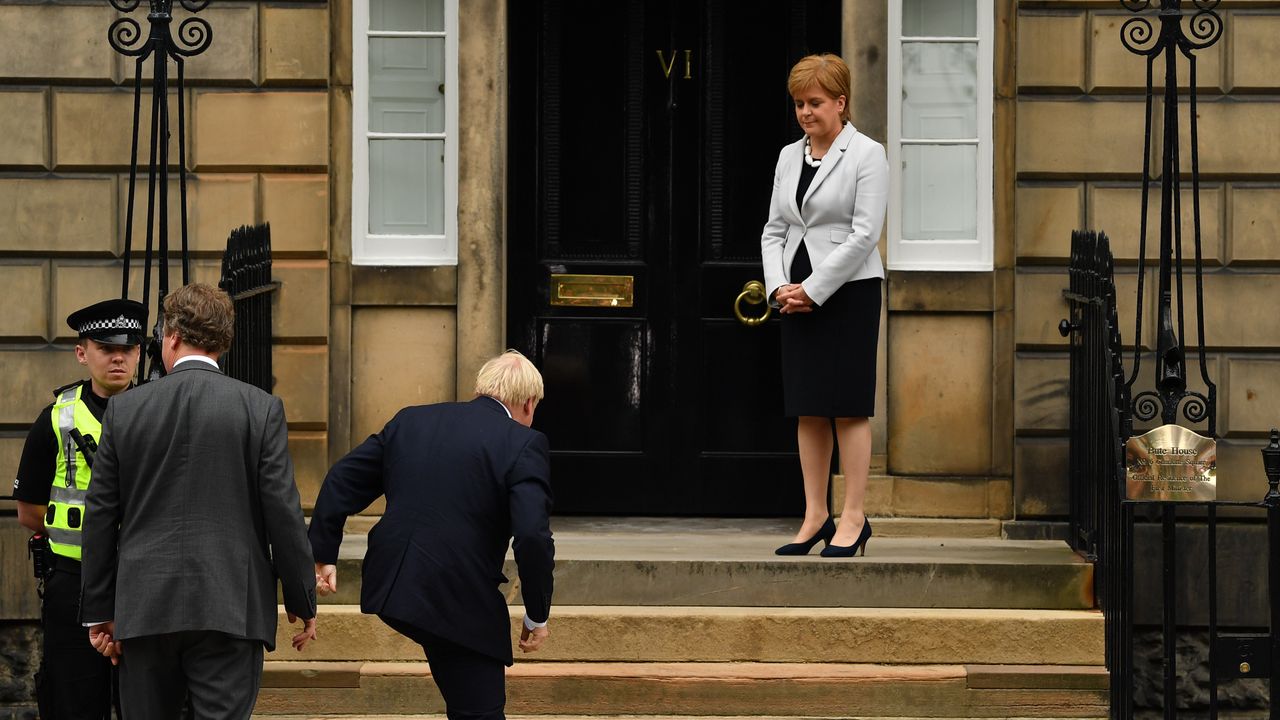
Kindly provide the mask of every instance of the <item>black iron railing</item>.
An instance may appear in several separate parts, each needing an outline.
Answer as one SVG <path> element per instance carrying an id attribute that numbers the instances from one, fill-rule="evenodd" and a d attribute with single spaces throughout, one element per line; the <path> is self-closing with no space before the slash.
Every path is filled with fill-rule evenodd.
<path id="1" fill-rule="evenodd" d="M 1127 391 L 1121 358 L 1122 349 L 1117 317 L 1113 259 L 1107 234 L 1075 230 L 1072 235 L 1069 287 L 1064 293 L 1071 310 L 1071 319 L 1060 322 L 1059 331 L 1070 340 L 1070 542 L 1073 548 L 1095 563 L 1095 600 L 1106 616 L 1106 665 L 1111 674 L 1111 704 L 1113 713 L 1132 701 L 1125 689 L 1132 686 L 1132 626 L 1121 619 L 1132 616 L 1132 516 L 1124 505 L 1124 475 L 1119 408 L 1125 405 L 1122 398 Z"/>
<path id="2" fill-rule="evenodd" d="M 223 258 L 219 286 L 231 296 L 235 306 L 235 334 L 231 348 L 222 357 L 223 370 L 230 376 L 271 392 L 273 384 L 271 349 L 272 315 L 270 293 L 280 287 L 280 283 L 271 279 L 272 262 L 271 257 L 270 226 L 266 224 L 251 227 L 243 226 L 230 233 Z"/>
<path id="3" fill-rule="evenodd" d="M 1123 443 L 1132 433 L 1117 314 L 1112 255 L 1106 234 L 1078 231 L 1073 234 L 1068 288 L 1065 292 L 1072 314 L 1059 328 L 1070 340 L 1070 490 L 1072 547 L 1095 562 L 1095 598 L 1106 619 L 1106 664 L 1111 676 L 1111 717 L 1124 720 L 1134 717 L 1134 697 L 1144 679 L 1137 675 L 1135 661 L 1135 553 L 1137 529 L 1150 525 L 1144 518 L 1157 518 L 1159 541 L 1143 553 L 1143 562 L 1159 566 L 1157 595 L 1139 600 L 1160 606 L 1161 674 L 1157 696 L 1165 718 L 1173 719 L 1188 711 L 1179 693 L 1180 676 L 1201 668 L 1179 668 L 1179 637 L 1204 632 L 1207 643 L 1208 706 L 1189 710 L 1198 716 L 1218 717 L 1220 688 L 1227 682 L 1247 678 L 1265 679 L 1272 690 L 1280 685 L 1280 449 L 1280 432 L 1274 430 L 1263 452 L 1267 489 L 1262 501 L 1177 502 L 1133 501 L 1126 499 Z M 1219 577 L 1219 516 L 1227 509 L 1263 508 L 1267 522 L 1267 547 L 1258 548 L 1258 562 L 1265 563 L 1269 608 L 1261 630 L 1222 627 L 1218 605 L 1223 591 L 1238 592 L 1239 578 Z M 1188 529 L 1204 532 L 1205 572 L 1187 572 L 1185 555 L 1195 550 L 1178 536 Z M 1206 599 L 1204 618 L 1188 617 L 1178 607 L 1179 599 L 1202 594 Z M 1270 703 L 1269 718 L 1280 720 L 1280 703 Z"/>

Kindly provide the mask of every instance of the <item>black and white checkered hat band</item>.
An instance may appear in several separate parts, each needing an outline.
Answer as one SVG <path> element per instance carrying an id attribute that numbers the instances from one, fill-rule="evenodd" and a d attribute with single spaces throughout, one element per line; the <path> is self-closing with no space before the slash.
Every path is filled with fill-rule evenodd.
<path id="1" fill-rule="evenodd" d="M 138 320 L 121 315 L 113 319 L 97 320 L 83 324 L 79 329 L 81 335 L 97 332 L 112 330 L 135 331 L 142 332 L 142 324 Z"/>

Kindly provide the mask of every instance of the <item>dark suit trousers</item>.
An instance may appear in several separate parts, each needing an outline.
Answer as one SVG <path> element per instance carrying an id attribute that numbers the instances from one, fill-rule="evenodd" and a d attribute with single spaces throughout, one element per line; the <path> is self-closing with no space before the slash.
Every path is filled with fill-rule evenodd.
<path id="1" fill-rule="evenodd" d="M 233 637 L 217 631 L 187 631 L 127 639 L 123 641 L 120 675 L 122 707 L 125 718 L 178 718 L 187 696 L 194 720 L 249 719 L 256 702 L 263 666 L 263 646 L 260 641 Z"/>
<path id="2" fill-rule="evenodd" d="M 100 720 L 110 717 L 112 669 L 110 661 L 94 649 L 88 639 L 88 629 L 81 625 L 78 611 L 81 577 L 77 562 L 59 558 L 57 570 L 46 580 L 42 611 L 43 643 L 43 663 L 40 679 L 40 692 L 53 707 L 45 708 L 47 720 Z"/>
<path id="3" fill-rule="evenodd" d="M 464 647 L 404 622 L 381 615 L 383 621 L 395 630 L 423 646 L 434 679 L 446 704 L 446 712 L 449 720 L 505 720 L 505 664 L 499 660 Z"/>

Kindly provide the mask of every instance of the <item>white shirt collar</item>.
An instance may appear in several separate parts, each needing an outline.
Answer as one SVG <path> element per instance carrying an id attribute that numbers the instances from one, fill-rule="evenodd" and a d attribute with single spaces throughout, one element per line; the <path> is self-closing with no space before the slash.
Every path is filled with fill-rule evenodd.
<path id="1" fill-rule="evenodd" d="M 191 355 L 187 355 L 177 359 L 174 363 L 174 368 L 187 361 L 199 361 L 220 369 L 217 362 L 211 358 L 203 355 L 193 354 Z"/>
<path id="2" fill-rule="evenodd" d="M 508 416 L 509 418 L 514 419 L 510 411 L 506 406 L 506 405 L 497 399 L 490 396 L 483 396 L 498 404 Z"/>

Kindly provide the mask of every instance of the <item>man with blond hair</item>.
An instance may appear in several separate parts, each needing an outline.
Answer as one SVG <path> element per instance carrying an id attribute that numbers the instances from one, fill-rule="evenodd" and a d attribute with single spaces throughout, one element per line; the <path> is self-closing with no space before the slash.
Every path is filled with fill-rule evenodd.
<path id="1" fill-rule="evenodd" d="M 502 720 L 505 701 L 504 667 L 513 663 L 508 610 L 499 586 L 505 554 L 512 537 L 525 610 L 519 645 L 523 652 L 537 651 L 547 637 L 555 551 L 548 519 L 552 503 L 546 436 L 530 427 L 544 388 L 539 372 L 521 353 L 511 350 L 486 362 L 477 375 L 474 401 L 407 407 L 330 469 L 317 498 L 309 533 L 315 559 L 318 591 L 323 595 L 337 590 L 336 564 L 346 518 L 367 508 L 378 496 L 387 496 L 386 512 L 369 536 L 362 577 L 361 607 L 422 646 L 450 719 Z"/>

